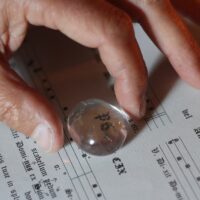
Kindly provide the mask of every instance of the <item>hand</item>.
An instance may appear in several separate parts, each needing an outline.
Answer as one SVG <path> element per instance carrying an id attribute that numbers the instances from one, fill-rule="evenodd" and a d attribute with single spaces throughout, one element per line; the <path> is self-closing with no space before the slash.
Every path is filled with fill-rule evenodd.
<path id="1" fill-rule="evenodd" d="M 35 138 L 42 147 L 48 151 L 56 151 L 63 145 L 63 136 L 62 125 L 56 113 L 46 99 L 42 97 L 35 91 L 29 87 L 8 67 L 7 56 L 18 48 L 22 42 L 26 34 L 28 23 L 36 25 L 42 25 L 50 28 L 59 30 L 69 37 L 86 46 L 94 48 L 98 48 L 100 55 L 109 72 L 115 79 L 115 90 L 118 101 L 122 107 L 134 116 L 138 118 L 142 117 L 145 112 L 145 94 L 147 86 L 147 71 L 132 28 L 132 20 L 139 22 L 155 43 L 165 54 L 177 72 L 182 78 L 195 87 L 200 88 L 200 50 L 197 44 L 186 27 L 177 11 L 179 11 L 188 16 L 196 22 L 200 22 L 200 0 L 175 0 L 171 2 L 167 0 L 114 0 L 110 1 L 100 0 L 11 0 L 1 0 L 0 5 L 0 48 L 1 52 L 0 59 L 0 121 L 5 122 L 9 126 L 17 130 Z"/>

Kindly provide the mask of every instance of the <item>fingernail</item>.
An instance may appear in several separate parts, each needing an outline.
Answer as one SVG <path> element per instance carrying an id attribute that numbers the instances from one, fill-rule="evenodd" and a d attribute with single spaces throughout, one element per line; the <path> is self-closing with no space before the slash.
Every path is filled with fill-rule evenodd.
<path id="1" fill-rule="evenodd" d="M 33 132 L 32 137 L 32 138 L 36 140 L 37 144 L 44 150 L 47 152 L 47 153 L 52 151 L 54 142 L 54 131 L 46 124 L 39 124 L 35 129 Z"/>

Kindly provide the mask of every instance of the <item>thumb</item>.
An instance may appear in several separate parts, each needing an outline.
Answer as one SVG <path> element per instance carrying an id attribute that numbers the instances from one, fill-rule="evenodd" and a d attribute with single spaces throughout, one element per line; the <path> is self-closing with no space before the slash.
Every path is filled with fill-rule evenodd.
<path id="1" fill-rule="evenodd" d="M 8 63 L 4 60 L 0 58 L 0 120 L 6 124 L 10 127 L 18 131 L 23 133 L 28 136 L 30 136 L 36 140 L 39 146 L 41 146 L 45 151 L 49 152 L 53 152 L 58 150 L 63 144 L 63 130 L 61 121 L 56 113 L 50 104 L 45 98 L 41 96 L 34 90 L 25 84 L 25 82 L 13 71 L 9 68 Z"/>

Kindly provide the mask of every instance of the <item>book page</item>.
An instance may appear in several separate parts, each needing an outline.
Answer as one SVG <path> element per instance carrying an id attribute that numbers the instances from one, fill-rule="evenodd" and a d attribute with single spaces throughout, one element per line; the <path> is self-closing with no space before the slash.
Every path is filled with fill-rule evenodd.
<path id="1" fill-rule="evenodd" d="M 58 111 L 63 122 L 65 133 L 65 145 L 58 153 L 48 154 L 42 151 L 32 139 L 0 123 L 0 183 L 1 199 L 16 200 L 26 199 L 31 200 L 53 199 L 66 200 L 167 200 L 200 200 L 200 91 L 189 86 L 179 78 L 167 60 L 153 44 L 142 30 L 138 24 L 135 28 L 137 38 L 145 59 L 149 74 L 149 87 L 147 97 L 147 113 L 144 119 L 136 124 L 133 119 L 129 121 L 131 129 L 126 142 L 122 148 L 113 154 L 101 157 L 90 155 L 80 150 L 67 133 L 66 121 L 70 111 L 78 102 L 91 98 L 98 98 L 113 104 L 117 104 L 113 90 L 113 81 L 106 69 L 101 62 L 96 51 L 81 46 L 57 32 L 44 29 L 33 29 L 20 49 L 10 61 L 13 68 L 23 77 L 26 82 L 48 98 Z"/>

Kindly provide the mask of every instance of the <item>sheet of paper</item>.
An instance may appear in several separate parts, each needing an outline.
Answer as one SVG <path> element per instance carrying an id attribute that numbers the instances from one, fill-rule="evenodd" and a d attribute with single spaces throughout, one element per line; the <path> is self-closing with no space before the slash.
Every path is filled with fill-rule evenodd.
<path id="1" fill-rule="evenodd" d="M 1 199 L 16 200 L 26 199 L 31 200 L 54 199 L 65 200 L 134 200 L 200 200 L 200 91 L 193 88 L 180 80 L 168 62 L 146 36 L 139 26 L 136 26 L 136 34 L 148 68 L 150 85 L 147 100 L 147 115 L 140 123 L 136 124 L 130 120 L 131 131 L 124 147 L 112 155 L 101 157 L 92 156 L 81 151 L 67 134 L 66 125 L 67 116 L 70 111 L 79 101 L 91 98 L 99 98 L 112 103 L 116 103 L 111 79 L 105 68 L 101 63 L 95 51 L 83 47 L 73 42 L 57 32 L 40 29 L 32 30 L 23 46 L 11 61 L 13 68 L 31 85 L 35 87 L 50 100 L 57 109 L 64 122 L 66 145 L 56 154 L 47 154 L 40 150 L 35 141 L 7 127 L 3 124 L 0 125 L 0 189 Z"/>

